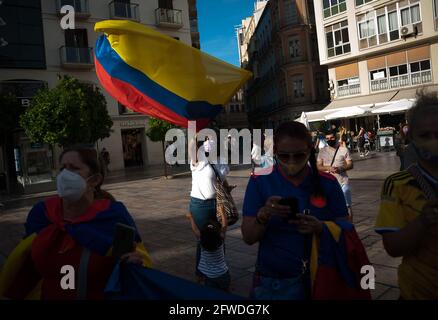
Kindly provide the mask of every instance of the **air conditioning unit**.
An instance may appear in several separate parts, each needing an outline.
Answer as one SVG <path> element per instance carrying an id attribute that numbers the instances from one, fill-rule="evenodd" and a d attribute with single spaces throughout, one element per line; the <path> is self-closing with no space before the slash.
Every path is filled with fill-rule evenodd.
<path id="1" fill-rule="evenodd" d="M 407 37 L 411 35 L 417 35 L 417 27 L 411 24 L 408 25 L 404 26 L 400 29 L 401 38 L 402 37 Z"/>

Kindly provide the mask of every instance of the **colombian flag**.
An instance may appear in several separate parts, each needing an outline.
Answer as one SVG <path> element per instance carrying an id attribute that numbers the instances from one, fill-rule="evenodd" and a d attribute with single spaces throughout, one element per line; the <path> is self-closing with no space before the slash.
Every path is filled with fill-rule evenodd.
<path id="1" fill-rule="evenodd" d="M 197 120 L 197 127 L 205 127 L 209 121 L 221 112 L 222 106 L 228 102 L 236 92 L 251 76 L 250 72 L 233 66 L 204 53 L 142 24 L 124 20 L 109 20 L 96 23 L 94 31 L 105 33 L 97 39 L 95 51 L 95 63 L 97 75 L 103 87 L 118 101 L 132 110 L 158 118 L 186 128 L 189 120 Z"/>

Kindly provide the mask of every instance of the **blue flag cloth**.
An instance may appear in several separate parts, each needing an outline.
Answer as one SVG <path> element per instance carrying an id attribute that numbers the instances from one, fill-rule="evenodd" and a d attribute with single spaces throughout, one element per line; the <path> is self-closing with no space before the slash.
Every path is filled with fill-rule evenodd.
<path id="1" fill-rule="evenodd" d="M 115 267 L 105 289 L 105 295 L 107 299 L 116 300 L 243 300 L 244 298 L 211 288 L 203 286 L 175 276 L 156 270 L 129 263 L 118 263 Z"/>

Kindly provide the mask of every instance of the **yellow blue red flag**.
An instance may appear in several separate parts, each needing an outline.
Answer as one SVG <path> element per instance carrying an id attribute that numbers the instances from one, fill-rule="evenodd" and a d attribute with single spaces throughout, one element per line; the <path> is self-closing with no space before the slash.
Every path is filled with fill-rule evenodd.
<path id="1" fill-rule="evenodd" d="M 250 78 L 251 73 L 243 69 L 231 65 L 142 24 L 125 20 L 109 20 L 96 23 L 94 31 L 105 33 L 97 39 L 95 51 L 95 63 L 97 75 L 103 87 L 118 101 L 132 110 L 164 120 L 186 128 L 189 120 L 197 120 L 197 127 L 205 127 L 210 120 L 220 113 L 223 107 L 243 84 Z"/>

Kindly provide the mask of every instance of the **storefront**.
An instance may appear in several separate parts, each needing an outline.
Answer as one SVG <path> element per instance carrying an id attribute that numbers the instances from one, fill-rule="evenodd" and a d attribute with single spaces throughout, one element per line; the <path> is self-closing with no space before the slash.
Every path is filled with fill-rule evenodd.
<path id="1" fill-rule="evenodd" d="M 143 153 L 144 145 L 143 147 L 144 142 L 144 138 L 145 134 L 144 129 L 139 128 L 135 129 L 121 129 L 123 151 L 124 163 L 125 168 L 136 167 L 143 167 L 144 165 Z"/>
<path id="2" fill-rule="evenodd" d="M 17 128 L 12 132 L 4 146 L 2 146 L 0 160 L 0 192 L 6 193 L 15 192 L 29 193 L 49 190 L 53 189 L 55 173 L 53 159 L 53 149 L 48 144 L 32 143 L 17 123 Z M 48 85 L 45 81 L 35 80 L 20 80 L 0 81 L 0 94 L 10 93 L 16 96 L 21 105 L 25 107 L 30 106 L 31 101 L 38 91 Z M 7 162 L 14 162 L 10 164 Z"/>

